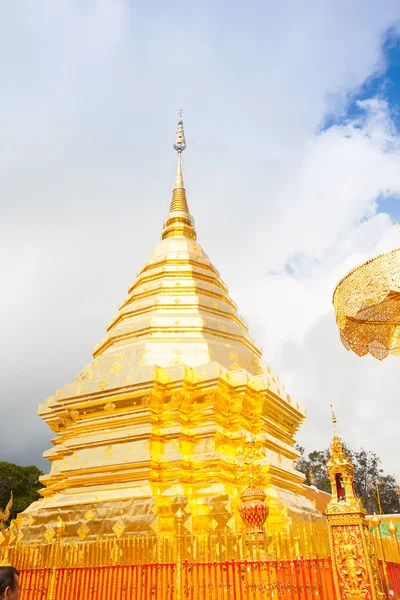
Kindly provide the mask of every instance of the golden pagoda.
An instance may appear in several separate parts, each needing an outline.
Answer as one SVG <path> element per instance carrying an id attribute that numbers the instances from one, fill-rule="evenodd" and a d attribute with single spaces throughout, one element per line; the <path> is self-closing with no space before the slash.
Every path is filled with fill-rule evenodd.
<path id="1" fill-rule="evenodd" d="M 248 484 L 246 465 L 242 458 L 246 438 L 251 434 L 261 456 L 253 484 L 264 491 L 269 509 L 268 525 L 278 531 L 287 524 L 294 513 L 320 514 L 302 492 L 303 475 L 293 467 L 300 454 L 294 447 L 294 436 L 305 417 L 305 409 L 286 392 L 277 375 L 261 361 L 261 350 L 249 336 L 248 329 L 218 272 L 198 242 L 193 218 L 189 212 L 182 172 L 182 152 L 187 148 L 181 115 L 174 145 L 177 154 L 177 171 L 170 209 L 163 228 L 162 237 L 132 284 L 116 315 L 108 325 L 106 335 L 94 349 L 92 362 L 83 369 L 72 382 L 59 389 L 39 407 L 39 413 L 55 434 L 51 449 L 43 454 L 51 463 L 51 472 L 43 477 L 42 499 L 34 503 L 17 518 L 18 537 L 25 542 L 50 541 L 55 537 L 59 518 L 65 523 L 64 540 L 89 540 L 100 536 L 145 533 L 162 536 L 173 533 L 178 513 L 185 529 L 195 533 L 229 527 L 234 531 L 242 526 L 238 511 L 241 494 Z"/>

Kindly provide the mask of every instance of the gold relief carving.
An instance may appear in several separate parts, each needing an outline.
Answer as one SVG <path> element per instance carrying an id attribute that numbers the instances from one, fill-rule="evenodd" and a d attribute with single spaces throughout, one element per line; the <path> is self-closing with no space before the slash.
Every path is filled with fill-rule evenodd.
<path id="1" fill-rule="evenodd" d="M 143 407 L 149 407 L 151 402 L 151 395 L 147 395 L 142 397 L 141 403 Z"/>
<path id="2" fill-rule="evenodd" d="M 231 352 L 230 355 L 230 360 L 235 361 L 233 362 L 237 362 L 239 359 L 239 357 L 237 353 L 233 352 Z"/>
<path id="3" fill-rule="evenodd" d="M 103 390 L 107 388 L 108 384 L 106 380 L 104 379 L 102 379 L 98 386 L 99 389 L 103 391 Z"/>
<path id="4" fill-rule="evenodd" d="M 19 530 L 16 538 L 16 543 L 19 544 L 22 540 L 24 537 L 23 531 Z"/>
<path id="5" fill-rule="evenodd" d="M 215 450 L 215 441 L 213 437 L 206 442 L 205 448 L 206 452 L 214 452 Z"/>
<path id="6" fill-rule="evenodd" d="M 115 374 L 119 372 L 123 367 L 120 363 L 117 362 L 111 367 L 110 372 L 113 374 Z"/>
<path id="7" fill-rule="evenodd" d="M 131 375 L 127 375 L 125 379 L 125 383 L 129 384 L 132 380 L 132 376 Z"/>
<path id="8" fill-rule="evenodd" d="M 150 523 L 150 527 L 157 535 L 159 531 L 159 522 L 158 517 L 155 517 L 155 518 L 151 524 Z"/>
<path id="9" fill-rule="evenodd" d="M 116 406 L 113 402 L 109 401 L 104 406 L 104 411 L 108 413 L 113 413 L 116 408 Z"/>
<path id="10" fill-rule="evenodd" d="M 53 528 L 51 526 L 47 528 L 44 534 L 44 537 L 48 544 L 49 543 L 50 543 L 54 537 L 55 536 L 55 532 Z M 10 537 L 10 544 L 11 542 L 11 535 Z M 14 538 L 15 540 L 15 535 Z"/>
<path id="11" fill-rule="evenodd" d="M 12 529 L 10 529 L 8 545 L 12 545 L 12 544 L 16 538 L 16 537 Z"/>
<path id="12" fill-rule="evenodd" d="M 381 589 L 381 583 L 379 575 L 378 566 L 378 560 L 372 540 L 371 534 L 366 527 L 364 530 L 364 537 L 366 541 L 368 552 L 370 559 L 370 563 L 373 581 L 375 589 L 378 593 Z"/>
<path id="13" fill-rule="evenodd" d="M 122 557 L 123 553 L 122 549 L 119 548 L 117 543 L 115 539 L 115 542 L 110 552 L 110 558 L 113 565 L 117 565 L 119 561 L 120 558 Z"/>
<path id="14" fill-rule="evenodd" d="M 226 525 L 230 530 L 235 531 L 236 531 L 236 520 L 234 515 L 232 515 L 232 517 L 227 521 Z"/>
<path id="15" fill-rule="evenodd" d="M 126 527 L 122 520 L 120 518 L 114 525 L 112 528 L 112 529 L 119 539 L 122 536 L 126 528 Z"/>
<path id="16" fill-rule="evenodd" d="M 363 546 L 360 530 L 350 527 L 342 526 L 333 528 L 333 544 L 336 554 L 336 565 L 342 591 L 344 598 L 350 600 L 369 600 L 372 598 L 370 585 L 368 579 L 368 573 L 363 554 Z"/>
<path id="17" fill-rule="evenodd" d="M 84 541 L 87 537 L 90 532 L 90 531 L 89 527 L 85 524 L 81 524 L 81 525 L 77 530 L 77 532 L 81 540 Z"/>
<path id="18" fill-rule="evenodd" d="M 61 423 L 66 427 L 68 427 L 71 423 L 72 422 L 68 415 L 61 415 L 60 418 Z"/>
<path id="19" fill-rule="evenodd" d="M 178 304 L 180 303 L 180 299 L 179 298 L 175 298 L 174 301 L 177 305 Z"/>
<path id="20" fill-rule="evenodd" d="M 232 363 L 229 367 L 230 370 L 237 370 L 241 368 L 239 364 L 237 363 Z"/>
<path id="21" fill-rule="evenodd" d="M 111 444 L 105 448 L 104 452 L 108 457 L 112 457 L 115 452 L 115 450 Z"/>
<path id="22" fill-rule="evenodd" d="M 89 521 L 93 519 L 95 515 L 94 514 L 92 510 L 90 509 L 86 512 L 85 517 L 85 519 Z"/>
<path id="23" fill-rule="evenodd" d="M 184 523 L 184 527 L 191 533 L 193 532 L 193 520 L 192 515 L 189 515 L 187 519 L 186 519 Z"/>
<path id="24" fill-rule="evenodd" d="M 79 411 L 74 409 L 74 410 L 67 411 L 72 421 L 74 421 L 74 422 L 78 420 L 80 415 L 79 416 Z"/>
<path id="25" fill-rule="evenodd" d="M 210 527 L 214 530 L 218 527 L 218 523 L 215 519 L 211 519 L 213 520 L 210 523 Z"/>

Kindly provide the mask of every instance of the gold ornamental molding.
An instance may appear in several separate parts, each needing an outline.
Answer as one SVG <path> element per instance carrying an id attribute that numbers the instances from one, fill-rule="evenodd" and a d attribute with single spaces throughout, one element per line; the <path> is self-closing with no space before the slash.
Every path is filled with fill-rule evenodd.
<path id="1" fill-rule="evenodd" d="M 347 350 L 351 350 L 359 356 L 370 354 L 381 361 L 390 354 L 400 356 L 400 247 L 369 260 L 349 272 L 337 285 L 333 297 L 333 303 L 341 340 Z"/>

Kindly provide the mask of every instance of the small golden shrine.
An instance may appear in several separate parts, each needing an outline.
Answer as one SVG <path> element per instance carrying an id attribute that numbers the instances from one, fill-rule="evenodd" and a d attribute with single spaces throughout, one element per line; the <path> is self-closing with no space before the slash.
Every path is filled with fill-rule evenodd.
<path id="1" fill-rule="evenodd" d="M 261 489 L 269 509 L 268 523 L 277 531 L 286 526 L 292 514 L 321 516 L 302 492 L 303 475 L 293 467 L 300 454 L 294 447 L 294 437 L 305 416 L 305 409 L 286 392 L 279 378 L 261 359 L 261 350 L 250 336 L 248 329 L 218 272 L 198 242 L 193 218 L 189 212 L 182 172 L 182 154 L 186 147 L 182 118 L 180 117 L 174 146 L 178 161 L 170 209 L 162 231 L 162 238 L 132 284 L 116 315 L 108 325 L 106 335 L 94 349 L 93 359 L 72 382 L 59 389 L 39 407 L 39 413 L 54 433 L 52 448 L 43 454 L 51 463 L 50 473 L 43 477 L 42 499 L 29 507 L 17 520 L 18 537 L 25 543 L 54 540 L 58 517 L 65 525 L 63 540 L 93 540 L 100 536 L 120 536 L 134 533 L 167 536 L 175 531 L 177 516 L 185 531 L 196 533 L 229 527 L 233 531 L 243 526 L 238 513 L 240 497 L 248 482 L 248 467 L 244 450 L 246 438 L 251 434 L 261 457 L 254 475 L 254 486 Z"/>
<path id="2" fill-rule="evenodd" d="M 333 296 L 333 303 L 341 340 L 346 349 L 354 351 L 358 356 L 363 356 L 369 353 L 380 360 L 386 358 L 389 354 L 400 355 L 400 249 L 395 249 L 372 259 L 353 269 L 338 283 Z"/>
<path id="3" fill-rule="evenodd" d="M 327 463 L 327 469 L 332 491 L 332 497 L 325 511 L 327 519 L 335 588 L 338 600 L 378 600 L 384 597 L 384 585 L 379 573 L 378 562 L 378 553 L 365 518 L 366 512 L 361 501 L 356 495 L 354 488 L 354 466 L 336 429 L 336 416 L 332 410 L 332 417 L 334 425 L 334 435 L 330 448 L 330 457 Z M 383 563 L 383 571 L 386 576 L 386 567 Z"/>

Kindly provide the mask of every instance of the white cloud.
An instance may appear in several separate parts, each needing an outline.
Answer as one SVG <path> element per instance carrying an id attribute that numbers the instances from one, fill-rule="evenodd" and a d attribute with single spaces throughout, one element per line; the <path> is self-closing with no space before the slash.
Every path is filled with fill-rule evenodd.
<path id="1" fill-rule="evenodd" d="M 350 11 L 347 2 L 271 3 L 204 3 L 188 10 L 178 2 L 158 6 L 121 1 L 88 3 L 46 2 L 25 11 L 10 5 L 0 10 L 0 64 L 3 80 L 0 108 L 0 191 L 2 218 L 0 225 L 0 267 L 3 284 L 0 305 L 2 339 L 0 376 L 3 419 L 0 425 L 0 456 L 27 463 L 48 447 L 49 432 L 35 415 L 37 404 L 80 370 L 158 237 L 168 204 L 174 157 L 171 147 L 177 109 L 184 107 L 188 145 L 184 167 L 190 205 L 197 222 L 199 239 L 224 277 L 252 327 L 253 336 L 264 345 L 266 359 L 278 370 L 290 391 L 308 408 L 309 418 L 304 430 L 318 447 L 326 444 L 330 434 L 328 403 L 332 399 L 346 420 L 342 429 L 351 443 L 375 446 L 391 469 L 395 435 L 391 423 L 397 396 L 394 361 L 377 363 L 351 356 L 340 346 L 330 302 L 335 283 L 346 270 L 383 246 L 398 242 L 389 218 L 375 213 L 378 196 L 400 194 L 399 142 L 390 117 L 390 106 L 375 98 L 360 105 L 360 118 L 317 133 L 327 114 L 342 114 L 349 100 L 367 78 L 385 69 L 382 45 L 386 29 L 396 25 L 400 12 L 397 2 L 354 2 Z M 289 277 L 283 269 L 287 262 L 293 271 Z M 382 427 L 376 432 L 376 416 L 382 419 Z"/>

